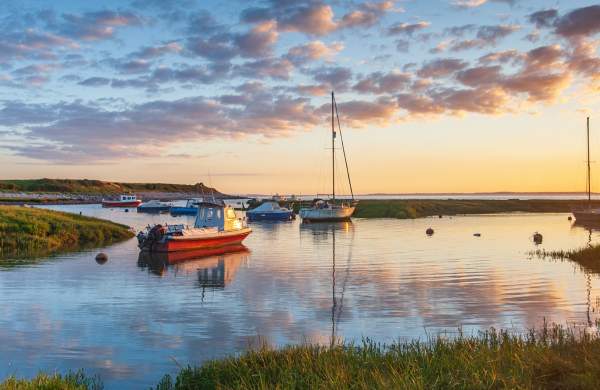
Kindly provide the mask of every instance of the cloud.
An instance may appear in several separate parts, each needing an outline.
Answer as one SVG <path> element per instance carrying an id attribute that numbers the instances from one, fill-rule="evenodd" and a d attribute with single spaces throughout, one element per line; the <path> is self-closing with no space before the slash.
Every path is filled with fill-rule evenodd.
<path id="1" fill-rule="evenodd" d="M 17 154 L 50 161 L 98 161 L 137 156 L 155 156 L 169 146 L 169 140 L 196 140 L 218 138 L 236 138 L 250 136 L 277 137 L 308 129 L 322 120 L 305 99 L 278 95 L 268 96 L 263 94 L 259 97 L 252 97 L 242 109 L 221 104 L 217 101 L 199 97 L 168 101 L 159 100 L 131 106 L 124 110 L 109 111 L 97 106 L 85 105 L 80 102 L 49 104 L 27 104 L 20 102 L 3 102 L 0 111 L 0 126 L 25 128 L 28 146 L 15 146 L 10 148 Z"/>
<path id="2" fill-rule="evenodd" d="M 143 22 L 142 18 L 131 12 L 121 12 L 109 10 L 90 12 L 80 14 L 63 14 L 61 22 L 57 24 L 56 29 L 60 35 L 73 39 L 91 41 L 109 39 L 113 38 L 117 28 L 132 26 L 140 26 Z"/>
<path id="3" fill-rule="evenodd" d="M 421 21 L 419 22 L 410 24 L 406 23 L 398 23 L 388 28 L 388 35 L 398 35 L 402 34 L 411 36 L 417 31 L 424 29 L 430 26 L 430 22 Z"/>
<path id="4" fill-rule="evenodd" d="M 477 28 L 476 38 L 458 41 L 458 40 L 453 41 L 450 47 L 451 51 L 455 52 L 472 49 L 480 49 L 491 46 L 495 46 L 499 40 L 509 35 L 518 30 L 521 27 L 514 25 L 488 25 L 486 26 L 481 26 Z M 466 25 L 465 28 L 471 25 Z"/>
<path id="5" fill-rule="evenodd" d="M 54 50 L 58 48 L 68 48 L 75 49 L 79 47 L 73 40 L 46 32 L 38 31 L 34 29 L 28 29 L 22 32 L 16 32 L 0 34 L 0 60 L 7 61 L 14 59 L 55 59 Z"/>
<path id="6" fill-rule="evenodd" d="M 304 64 L 310 61 L 313 61 L 321 59 L 330 59 L 343 49 L 344 47 L 343 43 L 336 42 L 328 45 L 318 40 L 312 41 L 305 44 L 295 46 L 289 49 L 286 57 L 296 64 Z"/>
<path id="7" fill-rule="evenodd" d="M 269 8 L 253 7 L 247 8 L 241 12 L 240 19 L 247 23 L 258 23 L 270 20 L 276 21 L 280 32 L 301 32 L 309 35 L 322 36 L 343 29 L 362 27 L 370 27 L 376 24 L 387 11 L 396 11 L 393 1 L 369 2 L 361 3 L 354 9 L 348 11 L 339 20 L 335 19 L 334 11 L 330 5 L 315 1 L 287 1 L 271 0 Z"/>
<path id="8" fill-rule="evenodd" d="M 103 77 L 91 77 L 86 79 L 79 82 L 78 83 L 79 85 L 86 86 L 91 86 L 95 87 L 100 86 L 105 86 L 109 84 L 111 80 L 107 78 Z"/>
<path id="9" fill-rule="evenodd" d="M 568 38 L 578 36 L 590 36 L 599 32 L 600 32 L 600 4 L 576 9 L 559 18 L 555 24 L 556 26 L 555 33 Z"/>
<path id="10" fill-rule="evenodd" d="M 504 64 L 507 63 L 515 63 L 519 62 L 524 59 L 524 55 L 520 52 L 514 49 L 489 53 L 479 58 L 478 61 L 480 63 L 491 63 L 495 62 Z"/>
<path id="11" fill-rule="evenodd" d="M 497 80 L 501 78 L 501 66 L 495 65 L 497 66 L 483 66 L 471 68 L 461 71 L 457 73 L 457 80 L 458 80 L 465 85 L 470 86 L 476 86 L 488 84 L 493 84 L 497 82 Z"/>
<path id="12" fill-rule="evenodd" d="M 311 70 L 311 74 L 314 80 L 320 83 L 326 85 L 330 89 L 337 91 L 346 91 L 349 87 L 349 83 L 352 78 L 352 72 L 349 68 L 341 67 L 322 67 Z"/>
<path id="13" fill-rule="evenodd" d="M 479 7 L 489 2 L 487 1 L 489 0 L 454 0 L 450 2 L 454 6 L 460 8 L 474 8 Z M 500 3 L 505 3 L 510 5 L 514 4 L 516 0 L 490 0 L 492 1 Z"/>
<path id="14" fill-rule="evenodd" d="M 469 64 L 463 60 L 452 58 L 443 58 L 430 61 L 424 64 L 417 72 L 420 77 L 427 78 L 435 78 L 444 77 L 449 75 L 457 71 L 465 68 Z"/>
<path id="15" fill-rule="evenodd" d="M 544 10 L 541 10 L 528 15 L 528 20 L 538 28 L 551 27 L 555 22 L 558 16 L 558 11 L 555 9 L 548 9 Z"/>
<path id="16" fill-rule="evenodd" d="M 253 26 L 251 30 L 243 34 L 238 35 L 233 39 L 236 45 L 240 55 L 247 57 L 262 57 L 270 54 L 273 46 L 277 41 L 278 36 L 277 27 L 277 23 L 274 21 L 265 21 Z"/>
<path id="17" fill-rule="evenodd" d="M 338 25 L 334 20 L 334 13 L 330 5 L 320 4 L 303 6 L 290 8 L 290 13 L 277 18 L 280 28 L 284 31 L 292 31 L 301 32 L 313 35 L 325 35 L 337 29 Z"/>
<path id="18" fill-rule="evenodd" d="M 183 49 L 179 43 L 175 42 L 171 42 L 163 45 L 153 46 L 146 46 L 142 47 L 138 50 L 130 54 L 131 58 L 147 60 L 159 57 L 167 54 L 174 53 L 180 53 Z"/>
<path id="19" fill-rule="evenodd" d="M 267 78 L 283 80 L 288 80 L 294 68 L 293 63 L 287 59 L 268 57 L 270 58 L 258 59 L 259 60 L 245 62 L 239 65 L 234 66 L 233 70 L 236 75 L 248 78 Z"/>
<path id="20" fill-rule="evenodd" d="M 393 72 L 386 73 L 378 72 L 372 73 L 358 81 L 352 88 L 361 93 L 386 94 L 392 94 L 397 93 L 405 89 L 409 84 L 411 80 L 410 74 L 397 71 L 391 71 Z"/>

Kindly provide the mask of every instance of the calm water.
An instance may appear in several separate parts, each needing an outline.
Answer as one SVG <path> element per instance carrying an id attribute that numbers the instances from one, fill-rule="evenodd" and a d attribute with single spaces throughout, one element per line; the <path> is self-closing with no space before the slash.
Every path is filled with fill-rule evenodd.
<path id="1" fill-rule="evenodd" d="M 93 260 L 97 250 L 53 257 L 38 264 L 0 270 L 0 379 L 10 374 L 29 376 L 38 372 L 84 368 L 89 373 L 100 375 L 108 388 L 127 386 L 137 388 L 154 385 L 164 373 L 176 373 L 178 364 L 184 365 L 239 352 L 261 340 L 277 345 L 307 341 L 329 343 L 332 336 L 358 341 L 364 336 L 387 343 L 399 338 L 423 338 L 442 331 L 455 332 L 459 326 L 468 333 L 492 326 L 520 331 L 545 321 L 582 326 L 595 319 L 600 282 L 568 262 L 552 262 L 528 257 L 527 252 L 536 248 L 529 238 L 536 229 L 544 233 L 544 249 L 568 249 L 599 241 L 597 234 L 571 226 L 566 214 L 515 214 L 412 220 L 356 220 L 350 224 L 326 225 L 303 225 L 299 223 L 253 224 L 254 233 L 245 241 L 248 251 L 194 260 L 165 268 L 157 264 L 139 263 L 135 239 L 103 249 L 110 258 L 103 266 Z M 139 229 L 150 223 L 187 220 L 163 215 L 155 216 L 103 209 L 96 205 L 51 207 L 122 222 Z M 436 232 L 429 238 L 424 232 L 430 225 Z"/>

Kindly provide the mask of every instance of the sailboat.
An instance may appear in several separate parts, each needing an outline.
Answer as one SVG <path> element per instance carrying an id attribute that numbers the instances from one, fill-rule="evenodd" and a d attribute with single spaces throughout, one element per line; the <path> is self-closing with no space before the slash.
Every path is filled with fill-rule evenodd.
<path id="1" fill-rule="evenodd" d="M 316 200 L 311 207 L 299 209 L 299 214 L 304 222 L 327 222 L 346 221 L 350 220 L 355 210 L 357 203 L 354 198 L 346 154 L 344 146 L 343 139 L 334 93 L 332 90 L 331 95 L 331 116 L 332 154 L 332 197 L 331 202 L 323 200 Z M 350 204 L 342 202 L 336 204 L 335 185 L 335 169 L 336 165 L 335 154 L 335 146 L 337 133 L 335 127 L 336 119 L 341 142 L 345 165 L 352 200 Z"/>
<path id="2" fill-rule="evenodd" d="M 590 156 L 590 144 L 589 140 L 590 122 L 589 117 L 587 117 L 587 186 L 587 192 L 588 202 L 586 207 L 572 211 L 576 221 L 580 223 L 589 223 L 600 224 L 600 208 L 592 208 L 591 203 L 591 179 Z"/>

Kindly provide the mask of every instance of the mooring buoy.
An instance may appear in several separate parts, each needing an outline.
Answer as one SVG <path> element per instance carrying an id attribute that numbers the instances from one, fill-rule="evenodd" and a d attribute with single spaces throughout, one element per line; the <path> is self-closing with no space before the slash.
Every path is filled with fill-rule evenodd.
<path id="1" fill-rule="evenodd" d="M 95 258 L 96 262 L 101 265 L 106 263 L 108 259 L 108 257 L 105 253 L 101 252 L 97 254 Z"/>
<path id="2" fill-rule="evenodd" d="M 434 234 L 434 231 L 431 227 L 427 229 L 426 232 L 427 235 L 430 236 Z"/>

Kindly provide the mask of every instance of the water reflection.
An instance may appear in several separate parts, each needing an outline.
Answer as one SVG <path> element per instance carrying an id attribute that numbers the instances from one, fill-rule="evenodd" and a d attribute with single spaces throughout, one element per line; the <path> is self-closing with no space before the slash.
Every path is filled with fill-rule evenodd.
<path id="1" fill-rule="evenodd" d="M 331 311 L 331 327 L 330 346 L 342 340 L 338 336 L 337 332 L 344 305 L 344 298 L 349 277 L 351 272 L 352 250 L 354 243 L 354 226 L 351 221 L 345 221 L 343 222 L 315 223 L 302 223 L 300 226 L 301 232 L 308 233 L 317 241 L 322 240 L 331 239 L 331 294 L 332 298 Z M 339 234 L 350 235 L 350 240 L 348 253 L 345 262 L 339 265 L 344 268 L 341 275 L 337 275 L 338 270 L 338 265 L 336 261 L 336 232 Z M 342 277 L 341 285 L 336 285 L 336 278 Z"/>
<path id="2" fill-rule="evenodd" d="M 600 241 L 599 231 L 572 227 L 565 213 L 540 215 L 524 214 L 404 220 L 373 220 L 355 219 L 353 223 L 302 224 L 298 221 L 280 224 L 253 223 L 254 232 L 245 242 L 252 252 L 224 253 L 195 253 L 140 257 L 135 240 L 104 248 L 58 256 L 50 262 L 41 262 L 32 267 L 14 267 L 0 272 L 0 363 L 0 378 L 10 374 L 33 375 L 39 370 L 54 371 L 83 368 L 91 374 L 101 374 L 107 388 L 146 388 L 156 384 L 162 375 L 179 371 L 173 359 L 182 364 L 199 364 L 206 360 L 239 353 L 249 346 L 249 340 L 259 337 L 275 346 L 312 341 L 326 345 L 339 339 L 359 342 L 364 336 L 379 342 L 426 337 L 441 331 L 453 331 L 460 327 L 469 334 L 491 326 L 519 331 L 542 325 L 543 321 L 586 326 L 597 318 L 599 279 L 569 262 L 527 260 L 527 253 L 536 248 L 530 239 L 532 232 L 539 231 L 545 236 L 540 248 L 548 250 L 571 249 Z M 55 206 L 62 210 L 111 219 L 139 228 L 156 223 L 194 223 L 184 217 L 119 212 L 92 206 Z M 93 257 L 102 250 L 110 260 L 98 267 Z M 436 230 L 432 238 L 423 234 L 429 226 Z M 482 232 L 481 237 L 473 237 L 473 232 Z"/>
<path id="3" fill-rule="evenodd" d="M 165 276 L 170 269 L 176 277 L 179 274 L 188 275 L 193 272 L 197 273 L 198 280 L 200 288 L 225 288 L 229 283 L 233 281 L 236 272 L 240 266 L 248 261 L 248 256 L 250 252 L 244 245 L 236 245 L 223 248 L 205 249 L 181 252 L 161 253 L 140 252 L 138 259 L 138 266 L 141 268 L 148 268 L 149 271 L 158 276 Z"/>

